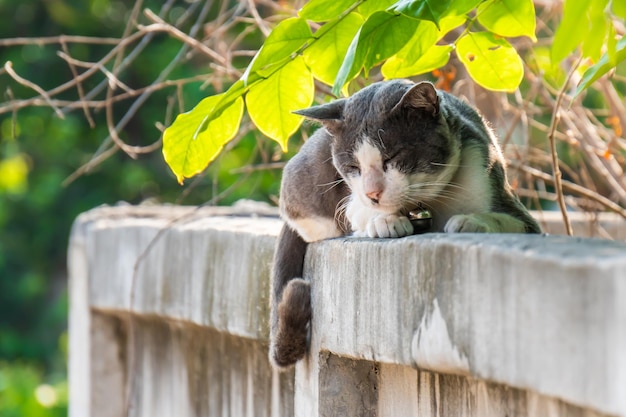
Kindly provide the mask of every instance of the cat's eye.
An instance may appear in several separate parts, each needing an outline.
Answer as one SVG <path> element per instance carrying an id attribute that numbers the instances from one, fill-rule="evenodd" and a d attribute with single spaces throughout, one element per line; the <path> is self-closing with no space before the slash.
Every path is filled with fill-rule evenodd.
<path id="1" fill-rule="evenodd" d="M 358 165 L 354 164 L 346 164 L 344 167 L 345 171 L 348 173 L 352 174 L 356 174 L 356 175 L 360 174 L 360 168 Z"/>

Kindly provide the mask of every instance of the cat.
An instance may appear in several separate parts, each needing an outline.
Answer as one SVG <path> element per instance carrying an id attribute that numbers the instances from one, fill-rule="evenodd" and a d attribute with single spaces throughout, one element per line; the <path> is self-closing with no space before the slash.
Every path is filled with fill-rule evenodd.
<path id="1" fill-rule="evenodd" d="M 506 176 L 502 154 L 492 131 L 474 108 L 449 93 L 439 91 L 429 82 L 414 83 L 406 79 L 374 83 L 350 97 L 295 112 L 323 124 L 284 167 L 280 196 L 280 213 L 285 223 L 279 235 L 273 264 L 270 329 L 270 360 L 275 368 L 281 370 L 289 368 L 305 355 L 311 315 L 310 286 L 302 277 L 304 257 L 308 243 L 348 235 L 378 238 L 404 237 L 413 233 L 413 227 L 406 214 L 412 209 L 427 208 L 432 214 L 432 232 L 482 232 L 541 233 L 540 227 L 513 193 Z"/>

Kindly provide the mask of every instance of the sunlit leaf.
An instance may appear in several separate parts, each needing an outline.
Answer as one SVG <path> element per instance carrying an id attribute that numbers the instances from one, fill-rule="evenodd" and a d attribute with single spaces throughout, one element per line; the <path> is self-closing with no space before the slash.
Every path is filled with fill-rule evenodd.
<path id="1" fill-rule="evenodd" d="M 423 20 L 419 22 L 418 26 L 414 32 L 412 37 L 400 51 L 391 57 L 383 64 L 382 69 L 383 75 L 387 78 L 398 78 L 417 74 L 411 69 L 407 69 L 418 62 L 422 56 L 436 43 L 438 36 L 438 31 L 436 26 L 432 22 Z"/>
<path id="2" fill-rule="evenodd" d="M 587 12 L 587 20 L 589 27 L 589 32 L 583 41 L 582 48 L 583 56 L 591 58 L 594 62 L 600 58 L 607 34 L 609 25 L 609 22 L 605 14 L 605 8 L 609 0 L 591 0 L 590 6 Z"/>
<path id="3" fill-rule="evenodd" d="M 329 21 L 338 17 L 349 8 L 356 3 L 361 3 L 363 0 L 309 0 L 298 13 L 300 17 L 317 22 Z"/>
<path id="4" fill-rule="evenodd" d="M 536 42 L 535 30 L 536 26 L 536 20 L 533 0 L 490 0 L 481 4 L 477 10 L 478 21 L 488 30 L 498 35 L 508 37 L 527 36 Z"/>
<path id="5" fill-rule="evenodd" d="M 590 86 L 594 82 L 607 73 L 615 66 L 610 62 L 608 54 L 605 53 L 597 63 L 585 71 L 583 76 L 574 95 L 575 96 Z M 625 60 L 626 60 L 626 37 L 622 37 L 618 42 L 613 56 L 617 64 Z"/>
<path id="6" fill-rule="evenodd" d="M 397 0 L 379 0 L 373 1 L 369 0 L 371 1 L 366 1 L 361 4 L 358 8 L 358 12 L 366 19 L 370 16 L 376 12 L 380 11 L 384 11 L 388 8 L 395 4 Z"/>
<path id="7" fill-rule="evenodd" d="M 616 55 L 617 49 L 617 36 L 615 28 L 613 24 L 609 23 L 607 34 L 606 52 L 608 57 L 608 62 L 613 66 L 617 66 L 617 59 Z"/>
<path id="8" fill-rule="evenodd" d="M 459 16 L 451 15 L 453 16 L 447 16 L 441 19 L 439 23 L 439 31 L 437 39 L 440 40 L 444 38 L 450 31 L 462 25 L 467 21 L 467 17 L 463 15 Z"/>
<path id="9" fill-rule="evenodd" d="M 441 17 L 452 16 L 461 16 L 465 15 L 471 11 L 479 5 L 483 0 L 451 0 L 448 5 L 447 9 Z"/>
<path id="10" fill-rule="evenodd" d="M 227 93 L 219 95 L 211 96 L 201 101 L 195 108 L 188 112 L 180 114 L 171 126 L 166 129 L 163 136 L 163 154 L 166 162 L 181 185 L 185 178 L 189 178 L 203 171 L 222 149 L 236 134 L 239 128 L 243 112 L 243 99 L 238 95 L 228 106 L 222 109 L 220 114 L 216 118 L 215 111 Z"/>
<path id="11" fill-rule="evenodd" d="M 588 34 L 589 30 L 586 14 L 590 4 L 590 0 L 569 0 L 564 2 L 563 17 L 555 33 L 552 44 L 551 56 L 553 64 L 557 65 L 577 47 L 579 46 Z"/>
<path id="12" fill-rule="evenodd" d="M 456 43 L 457 55 L 468 71 L 471 77 L 479 84 L 488 89 L 496 91 L 513 91 L 519 86 L 523 77 L 523 63 L 515 49 L 505 40 L 501 38 L 496 38 L 491 32 L 480 32 L 478 33 L 469 33 L 460 38 Z"/>
<path id="13" fill-rule="evenodd" d="M 335 26 L 330 22 L 321 27 L 314 35 L 318 39 L 304 50 L 303 56 L 306 63 L 312 71 L 315 78 L 320 80 L 325 83 L 332 86 L 351 42 L 358 31 L 364 20 L 358 13 L 351 13 L 343 18 Z"/>
<path id="14" fill-rule="evenodd" d="M 411 0 L 400 0 L 391 8 L 395 11 L 414 18 L 432 21 L 437 25 L 440 19 L 446 11 L 452 0 L 423 0 L 419 1 Z"/>
<path id="15" fill-rule="evenodd" d="M 367 70 L 396 53 L 408 42 L 419 25 L 420 21 L 401 14 L 397 15 L 389 12 L 376 12 L 368 18 L 352 41 L 337 75 L 333 88 L 333 92 L 338 95 L 345 83 L 353 78 L 363 67 Z"/>
<path id="16" fill-rule="evenodd" d="M 306 41 L 311 41 L 313 37 L 309 26 L 305 19 L 301 18 L 288 18 L 276 26 L 265 41 L 262 47 L 249 66 L 249 70 L 244 78 L 246 81 L 250 73 L 257 72 L 270 69 L 267 67 L 275 67 L 277 63 L 284 64 L 284 60 L 288 59 L 296 52 L 305 45 Z M 270 75 L 267 72 L 264 76 Z"/>
<path id="17" fill-rule="evenodd" d="M 386 79 L 397 78 L 403 78 L 410 77 L 430 72 L 434 70 L 442 67 L 448 63 L 451 51 L 455 48 L 451 45 L 434 45 L 415 61 L 409 62 L 400 60 L 395 56 L 386 61 L 381 70 L 383 75 Z"/>
<path id="18" fill-rule="evenodd" d="M 451 16 L 464 15 L 477 6 L 481 0 L 400 0 L 388 9 L 418 19 L 433 21 L 439 28 L 439 21 L 446 16 Z"/>
<path id="19" fill-rule="evenodd" d="M 25 155 L 19 154 L 0 161 L 0 193 L 19 194 L 26 192 L 28 183 L 28 164 Z"/>
<path id="20" fill-rule="evenodd" d="M 613 0 L 611 4 L 612 10 L 615 15 L 620 17 L 621 18 L 626 20 L 626 3 L 622 0 Z"/>
<path id="21" fill-rule="evenodd" d="M 251 119 L 260 131 L 267 136 L 280 144 L 283 150 L 287 150 L 287 142 L 289 138 L 298 128 L 302 122 L 302 117 L 291 112 L 308 107 L 312 104 L 314 95 L 314 85 L 312 73 L 305 64 L 301 55 L 290 62 L 267 79 L 259 82 L 251 87 L 246 97 L 246 106 Z"/>

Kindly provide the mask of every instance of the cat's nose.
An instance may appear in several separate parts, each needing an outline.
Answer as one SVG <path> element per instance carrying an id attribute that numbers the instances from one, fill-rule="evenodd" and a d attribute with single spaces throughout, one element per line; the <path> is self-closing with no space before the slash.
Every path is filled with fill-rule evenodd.
<path id="1" fill-rule="evenodd" d="M 372 203 L 377 204 L 379 203 L 380 197 L 382 192 L 380 191 L 369 191 L 371 192 L 367 192 L 366 195 L 372 202 Z"/>

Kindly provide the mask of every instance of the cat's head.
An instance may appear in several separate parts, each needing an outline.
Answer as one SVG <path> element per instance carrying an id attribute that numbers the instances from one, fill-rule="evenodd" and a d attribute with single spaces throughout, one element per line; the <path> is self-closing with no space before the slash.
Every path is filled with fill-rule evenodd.
<path id="1" fill-rule="evenodd" d="M 425 203 L 437 199 L 456 171 L 460 152 L 458 141 L 451 135 L 441 111 L 441 98 L 432 84 L 427 82 L 415 84 L 404 80 L 377 82 L 350 97 L 296 112 L 306 117 L 320 121 L 333 137 L 333 163 L 351 189 L 353 194 L 365 206 L 389 213 L 405 212 L 414 208 L 420 203 Z"/>

